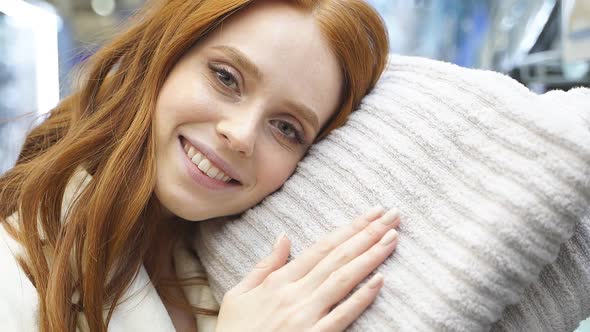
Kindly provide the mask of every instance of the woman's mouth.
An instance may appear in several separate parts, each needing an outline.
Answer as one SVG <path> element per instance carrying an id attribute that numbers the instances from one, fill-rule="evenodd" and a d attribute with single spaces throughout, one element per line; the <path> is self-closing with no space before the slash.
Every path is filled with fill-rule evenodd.
<path id="1" fill-rule="evenodd" d="M 195 181 L 211 189 L 218 189 L 234 187 L 241 185 L 240 182 L 230 177 L 217 167 L 199 151 L 186 140 L 182 137 L 180 137 L 180 143 L 190 175 Z"/>

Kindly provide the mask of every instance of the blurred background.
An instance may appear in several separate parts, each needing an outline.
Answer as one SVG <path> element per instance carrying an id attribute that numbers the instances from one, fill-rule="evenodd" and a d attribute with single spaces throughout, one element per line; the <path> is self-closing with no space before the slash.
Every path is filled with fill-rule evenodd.
<path id="1" fill-rule="evenodd" d="M 551 89 L 569 89 L 576 86 L 590 86 L 590 0 L 369 0 L 381 13 L 387 23 L 391 41 L 391 51 L 400 54 L 421 56 L 450 62 L 466 67 L 489 69 L 507 73 L 539 94 Z M 143 0 L 0 0 L 0 175 L 14 164 L 26 133 L 35 123 L 31 117 L 13 121 L 5 121 L 30 112 L 37 115 L 43 115 L 71 92 L 71 70 L 94 52 L 118 30 L 118 26 L 143 4 Z M 590 331 L 581 325 L 578 331 Z"/>

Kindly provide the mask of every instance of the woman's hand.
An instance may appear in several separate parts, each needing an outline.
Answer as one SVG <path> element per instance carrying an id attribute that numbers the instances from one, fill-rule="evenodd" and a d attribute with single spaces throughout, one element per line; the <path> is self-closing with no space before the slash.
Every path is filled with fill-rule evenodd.
<path id="1" fill-rule="evenodd" d="M 364 215 L 356 218 L 353 223 L 331 233 L 285 265 L 290 252 L 290 241 L 285 237 L 277 241 L 271 255 L 263 260 L 237 285 L 226 293 L 222 301 L 217 326 L 216 332 L 253 331 L 315 331 L 342 331 L 354 321 L 374 300 L 383 283 L 383 277 L 378 273 L 365 285 L 339 305 L 333 308 L 343 298 L 372 271 L 380 265 L 393 251 L 397 243 L 397 232 L 393 229 L 399 225 L 399 213 L 395 210 L 384 212 L 382 208 L 376 207 Z"/>

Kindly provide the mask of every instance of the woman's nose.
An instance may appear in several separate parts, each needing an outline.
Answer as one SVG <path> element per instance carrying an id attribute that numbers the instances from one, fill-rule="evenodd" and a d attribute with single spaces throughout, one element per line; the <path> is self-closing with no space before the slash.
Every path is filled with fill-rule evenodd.
<path id="1" fill-rule="evenodd" d="M 219 121 L 216 127 L 216 131 L 224 142 L 230 149 L 240 153 L 244 157 L 250 157 L 253 152 L 256 135 L 256 123 L 255 119 L 240 118 L 231 120 L 226 119 Z"/>

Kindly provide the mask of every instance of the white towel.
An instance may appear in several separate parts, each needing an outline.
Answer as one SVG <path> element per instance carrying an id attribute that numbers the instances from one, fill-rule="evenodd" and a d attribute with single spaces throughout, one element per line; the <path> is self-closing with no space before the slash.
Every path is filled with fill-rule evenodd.
<path id="1" fill-rule="evenodd" d="M 522 300 L 525 305 L 511 307 L 503 321 L 494 328 L 569 331 L 590 314 L 588 276 L 588 232 L 580 231 L 555 263 L 560 246 L 570 239 L 576 226 L 587 230 L 589 220 L 581 221 L 590 206 L 590 91 L 585 89 L 536 95 L 509 77 L 489 71 L 467 69 L 446 63 L 419 58 L 392 55 L 387 69 L 374 90 L 350 117 L 347 123 L 312 148 L 295 173 L 279 190 L 239 217 L 227 222 L 202 222 L 194 242 L 217 300 L 270 252 L 274 238 L 284 230 L 292 242 L 292 253 L 294 257 L 325 234 L 349 222 L 375 204 L 399 208 L 401 212 L 400 240 L 396 252 L 377 269 L 385 275 L 385 284 L 377 299 L 348 330 L 353 331 L 487 331 L 500 319 L 505 308 Z M 530 326 L 536 316 L 565 314 L 567 316 L 545 318 Z M 578 260 L 577 271 L 567 270 L 572 260 Z M 552 307 L 543 308 L 538 299 L 552 301 Z M 553 262 L 544 272 L 540 281 L 541 268 Z M 539 312 L 519 312 L 522 308 Z"/>

